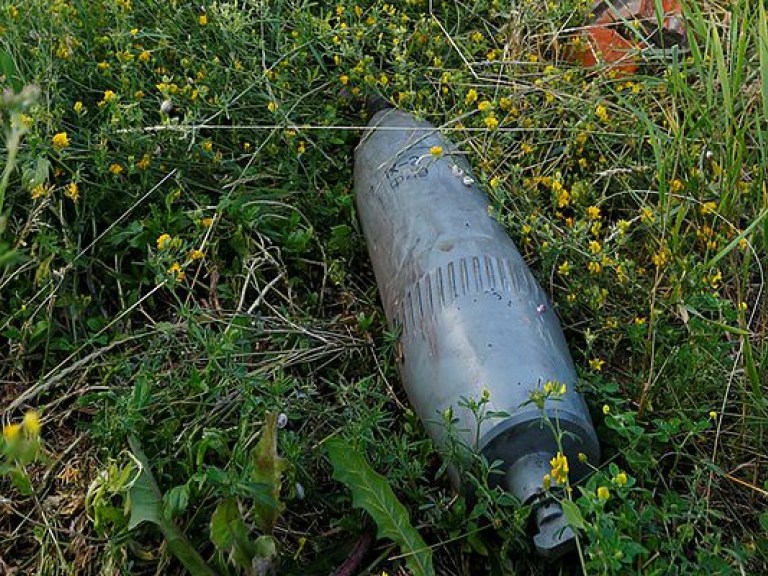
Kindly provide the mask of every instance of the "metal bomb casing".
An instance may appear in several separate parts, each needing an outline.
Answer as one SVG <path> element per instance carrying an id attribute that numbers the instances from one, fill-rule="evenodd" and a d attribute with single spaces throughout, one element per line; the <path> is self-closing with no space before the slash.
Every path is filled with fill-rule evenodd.
<path id="1" fill-rule="evenodd" d="M 542 409 L 530 401 L 532 392 L 541 392 L 546 381 L 566 384 L 566 394 L 545 402 L 546 415 L 563 430 L 562 448 L 569 461 L 571 483 L 590 472 L 577 456 L 581 451 L 593 465 L 599 463 L 599 446 L 585 402 L 575 390 L 577 376 L 557 316 L 542 289 L 502 226 L 488 214 L 488 199 L 475 182 L 467 162 L 434 126 L 397 110 L 387 109 L 375 113 L 355 153 L 355 188 L 357 208 L 388 322 L 399 331 L 398 369 L 408 397 L 432 439 L 445 448 L 450 439 L 441 415 L 449 408 L 458 421 L 455 428 L 464 444 L 484 454 L 489 462 L 501 460 L 507 473 L 498 480 L 523 503 L 533 503 L 539 533 L 534 539 L 540 554 L 555 558 L 568 548 L 573 538 L 558 504 L 543 497 L 542 481 L 558 448 L 554 432 L 543 424 Z M 462 406 L 467 398 L 480 398 L 486 393 L 488 411 L 507 414 L 482 420 L 478 431 L 476 416 Z M 430 153 L 435 146 L 442 147 L 443 153 Z"/>

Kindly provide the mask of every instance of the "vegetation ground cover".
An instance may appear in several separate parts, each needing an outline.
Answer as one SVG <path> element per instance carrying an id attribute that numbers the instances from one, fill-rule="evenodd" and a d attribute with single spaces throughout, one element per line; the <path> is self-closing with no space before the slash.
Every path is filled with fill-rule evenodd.
<path id="1" fill-rule="evenodd" d="M 583 0 L 340 2 L 334 5 L 306 0 L 183 2 L 31 1 L 0 4 L 0 119 L 5 137 L 0 184 L 0 371 L 4 423 L 1 467 L 0 572 L 54 574 L 246 573 L 327 574 L 359 554 L 356 574 L 430 570 L 410 528 L 427 544 L 433 571 L 440 574 L 569 573 L 715 574 L 762 573 L 768 570 L 766 343 L 764 268 L 768 246 L 768 31 L 762 2 L 684 3 L 688 48 L 642 50 L 638 73 L 629 77 L 603 66 L 587 69 L 568 61 L 592 6 Z M 507 228 L 559 311 L 605 456 L 588 482 L 565 496 L 579 536 L 578 561 L 546 568 L 534 556 L 526 531 L 527 510 L 488 485 L 489 464 L 478 461 L 469 478 L 477 496 L 472 501 L 452 493 L 443 462 L 410 409 L 393 370 L 396 335 L 386 328 L 355 213 L 352 189 L 353 151 L 367 117 L 353 101 L 374 93 L 434 123 L 465 152 L 490 197 L 489 211 Z M 388 531 L 351 486 L 378 489 L 395 520 Z M 363 459 L 356 476 L 334 468 L 332 454 L 347 450 Z M 642 35 L 640 22 L 625 22 L 628 33 Z"/>

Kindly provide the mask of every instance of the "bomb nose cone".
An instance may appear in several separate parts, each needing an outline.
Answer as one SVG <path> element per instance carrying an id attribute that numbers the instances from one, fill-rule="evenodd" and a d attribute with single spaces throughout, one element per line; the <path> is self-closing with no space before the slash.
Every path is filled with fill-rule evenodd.
<path id="1" fill-rule="evenodd" d="M 366 100 L 365 107 L 369 118 L 376 114 L 378 112 L 383 110 L 390 109 L 393 107 L 387 100 L 382 97 L 377 95 L 372 95 L 374 96 L 369 96 Z"/>
<path id="2" fill-rule="evenodd" d="M 535 519 L 538 533 L 533 536 L 534 545 L 538 555 L 548 561 L 556 560 L 575 548 L 575 536 L 566 519 L 560 504 L 554 500 L 548 500 L 539 505 L 535 513 Z"/>

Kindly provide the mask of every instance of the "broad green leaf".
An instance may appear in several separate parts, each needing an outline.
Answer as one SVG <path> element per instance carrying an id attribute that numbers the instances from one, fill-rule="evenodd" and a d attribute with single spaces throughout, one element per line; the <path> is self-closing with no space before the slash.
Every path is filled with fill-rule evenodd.
<path id="1" fill-rule="evenodd" d="M 186 483 L 182 485 L 176 486 L 164 494 L 163 498 L 165 507 L 165 513 L 168 517 L 172 518 L 184 513 L 186 511 L 189 501 L 189 487 Z"/>
<path id="2" fill-rule="evenodd" d="M 271 501 L 257 500 L 253 505 L 257 516 L 260 529 L 266 532 L 271 532 L 278 517 L 284 506 L 279 499 L 282 473 L 287 469 L 287 462 L 277 455 L 277 416 L 273 413 L 266 413 L 261 437 L 253 453 L 253 461 L 254 467 L 251 476 L 254 483 L 267 485 Z"/>
<path id="3" fill-rule="evenodd" d="M 576 504 L 569 500 L 562 500 L 560 503 L 567 521 L 570 526 L 575 529 L 585 529 L 586 525 L 580 510 Z"/>
<path id="4" fill-rule="evenodd" d="M 130 511 L 129 529 L 133 529 L 146 521 L 156 525 L 162 533 L 172 554 L 183 564 L 192 576 L 217 576 L 216 572 L 209 567 L 177 526 L 163 515 L 163 496 L 151 472 L 148 459 L 143 452 L 137 440 L 133 437 L 129 437 L 128 441 L 131 449 L 136 459 L 141 465 L 142 469 L 129 491 L 128 500 Z"/>
<path id="5" fill-rule="evenodd" d="M 371 468 L 365 458 L 347 442 L 341 439 L 335 438 L 326 442 L 327 451 L 334 469 L 333 477 L 347 486 L 352 491 L 353 505 L 366 511 L 374 520 L 377 525 L 379 537 L 390 539 L 400 547 L 401 553 L 405 555 L 407 568 L 416 576 L 428 576 L 434 574 L 431 551 L 418 532 L 412 525 L 407 510 L 397 498 L 385 478 Z"/>
<path id="6" fill-rule="evenodd" d="M 229 555 L 234 563 L 248 572 L 252 572 L 252 561 L 259 551 L 256 545 L 248 538 L 248 529 L 241 517 L 235 498 L 228 498 L 219 503 L 211 519 L 210 532 L 211 540 L 219 550 Z"/>

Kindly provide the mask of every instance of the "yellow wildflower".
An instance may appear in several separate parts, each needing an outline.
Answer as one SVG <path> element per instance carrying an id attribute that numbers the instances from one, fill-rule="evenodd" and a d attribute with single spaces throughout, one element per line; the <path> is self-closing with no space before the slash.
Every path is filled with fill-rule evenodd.
<path id="1" fill-rule="evenodd" d="M 277 111 L 279 107 L 278 103 L 274 101 L 270 101 L 267 106 L 268 110 L 273 113 Z"/>
<path id="2" fill-rule="evenodd" d="M 718 271 L 708 280 L 710 284 L 713 289 L 717 289 L 720 285 L 720 283 L 722 280 L 722 274 L 720 270 L 716 270 Z"/>
<path id="3" fill-rule="evenodd" d="M 79 195 L 79 189 L 77 183 L 71 181 L 65 188 L 64 195 L 70 199 L 74 202 L 78 201 Z"/>
<path id="4" fill-rule="evenodd" d="M 168 270 L 168 273 L 176 276 L 176 281 L 181 281 L 185 279 L 185 274 L 178 262 L 174 262 Z"/>
<path id="5" fill-rule="evenodd" d="M 493 106 L 491 102 L 487 100 L 482 100 L 484 101 L 479 102 L 477 106 L 477 109 L 482 112 L 484 112 L 492 109 Z"/>
<path id="6" fill-rule="evenodd" d="M 207 15 L 203 14 L 199 16 L 198 21 L 198 22 L 200 26 L 204 26 L 208 24 L 208 20 Z"/>
<path id="7" fill-rule="evenodd" d="M 158 250 L 164 250 L 169 247 L 173 239 L 171 235 L 164 233 L 159 236 L 156 241 L 157 246 Z"/>
<path id="8" fill-rule="evenodd" d="M 21 424 L 14 423 L 3 427 L 3 436 L 6 442 L 13 442 L 17 438 L 18 438 L 21 431 Z"/>
<path id="9" fill-rule="evenodd" d="M 543 387 L 545 394 L 556 396 L 561 396 L 565 394 L 567 389 L 565 384 L 553 381 L 547 381 Z"/>
<path id="10" fill-rule="evenodd" d="M 467 92 L 467 93 L 465 97 L 465 102 L 468 106 L 469 105 L 473 103 L 478 100 L 478 95 L 477 91 L 473 88 Z"/>
<path id="11" fill-rule="evenodd" d="M 652 209 L 646 206 L 642 208 L 640 218 L 643 223 L 653 223 L 656 219 Z"/>
<path id="12" fill-rule="evenodd" d="M 23 427 L 28 434 L 32 436 L 38 436 L 40 431 L 41 426 L 39 416 L 36 411 L 32 410 L 26 412 L 23 418 Z"/>
<path id="13" fill-rule="evenodd" d="M 499 125 L 499 121 L 491 114 L 483 120 L 485 124 L 488 129 L 492 130 L 496 129 Z"/>
<path id="14" fill-rule="evenodd" d="M 76 114 L 81 114 L 84 108 L 82 101 L 76 101 L 74 105 L 73 104 L 73 109 Z"/>
<path id="15" fill-rule="evenodd" d="M 568 261 L 564 261 L 563 263 L 558 266 L 558 271 L 561 276 L 568 276 L 570 272 L 571 267 Z"/>
<path id="16" fill-rule="evenodd" d="M 434 146 L 433 146 L 429 149 L 429 153 L 433 156 L 438 157 L 442 155 L 444 151 L 442 146 L 436 145 Z"/>
<path id="17" fill-rule="evenodd" d="M 306 151 L 306 144 L 303 140 L 298 143 L 297 149 L 297 153 L 300 155 L 305 153 Z"/>
<path id="18" fill-rule="evenodd" d="M 151 57 L 151 53 L 148 50 L 144 50 L 139 54 L 138 59 L 140 62 L 145 63 L 149 61 Z"/>
<path id="19" fill-rule="evenodd" d="M 104 92 L 103 99 L 102 101 L 106 103 L 113 101 L 116 97 L 116 95 L 114 91 L 110 90 L 105 90 Z"/>
<path id="20" fill-rule="evenodd" d="M 70 145 L 70 141 L 66 132 L 59 132 L 54 135 L 52 139 L 52 144 L 56 150 L 62 150 Z"/>
<path id="21" fill-rule="evenodd" d="M 550 461 L 552 478 L 559 484 L 566 484 L 568 477 L 569 467 L 567 457 L 562 452 L 558 452 L 556 456 Z"/>
<path id="22" fill-rule="evenodd" d="M 589 247 L 590 251 L 594 254 L 598 254 L 601 251 L 602 247 L 600 243 L 600 242 L 593 240 L 589 242 Z"/>
<path id="23" fill-rule="evenodd" d="M 601 122 L 605 122 L 609 119 L 609 115 L 605 106 L 601 104 L 598 104 L 595 110 L 595 114 Z"/>
<path id="24" fill-rule="evenodd" d="M 711 420 L 715 420 L 717 417 L 717 412 L 715 411 L 710 411 L 708 415 Z"/>
<path id="25" fill-rule="evenodd" d="M 597 358 L 592 358 L 589 361 L 590 370 L 591 369 L 597 372 L 603 371 L 602 370 L 603 366 L 605 363 L 605 361 L 601 359 Z"/>
<path id="26" fill-rule="evenodd" d="M 655 253 L 652 257 L 652 261 L 656 267 L 663 267 L 668 263 L 670 258 L 670 254 L 668 249 L 663 246 L 660 250 Z"/>
<path id="27" fill-rule="evenodd" d="M 550 490 L 551 486 L 551 475 L 546 473 L 543 477 L 542 483 L 544 490 Z"/>
<path id="28" fill-rule="evenodd" d="M 188 257 L 191 261 L 202 260 L 205 256 L 203 251 L 198 249 L 194 249 L 189 252 Z"/>
<path id="29" fill-rule="evenodd" d="M 592 274 L 599 274 L 601 270 L 601 266 L 599 262 L 590 261 L 588 265 L 588 271 Z"/>
<path id="30" fill-rule="evenodd" d="M 717 203 L 713 201 L 709 201 L 702 204 L 700 208 L 700 214 L 705 215 L 710 214 L 715 212 L 717 208 Z"/>
<path id="31" fill-rule="evenodd" d="M 119 175 L 123 170 L 123 167 L 118 163 L 113 163 L 109 166 L 108 171 L 115 175 Z"/>
<path id="32" fill-rule="evenodd" d="M 624 472 L 619 472 L 615 477 L 614 479 L 615 483 L 619 486 L 624 486 L 627 484 L 628 480 L 627 474 Z"/>
<path id="33" fill-rule="evenodd" d="M 587 217 L 591 220 L 596 220 L 600 218 L 600 208 L 596 206 L 589 206 L 587 209 L 586 214 L 587 212 Z"/>
<path id="34" fill-rule="evenodd" d="M 607 501 L 610 497 L 610 492 L 608 488 L 604 486 L 600 486 L 597 490 L 597 495 L 598 499 L 605 501 Z"/>
<path id="35" fill-rule="evenodd" d="M 205 228 L 208 228 L 212 226 L 215 220 L 211 217 L 206 217 L 202 219 L 201 218 L 200 225 Z"/>
<path id="36" fill-rule="evenodd" d="M 39 184 L 33 188 L 30 192 L 32 200 L 36 200 L 42 197 L 47 196 L 50 191 L 52 186 L 44 184 Z"/>
<path id="37" fill-rule="evenodd" d="M 343 86 L 348 84 L 350 79 L 348 75 L 344 74 L 342 74 L 339 79 Z"/>
<path id="38" fill-rule="evenodd" d="M 140 160 L 136 163 L 136 167 L 141 170 L 146 170 L 150 166 L 151 160 L 151 156 L 147 153 L 145 153 Z"/>
<path id="39" fill-rule="evenodd" d="M 604 415 L 608 415 L 610 412 L 610 408 L 607 404 L 602 406 L 602 411 Z"/>

